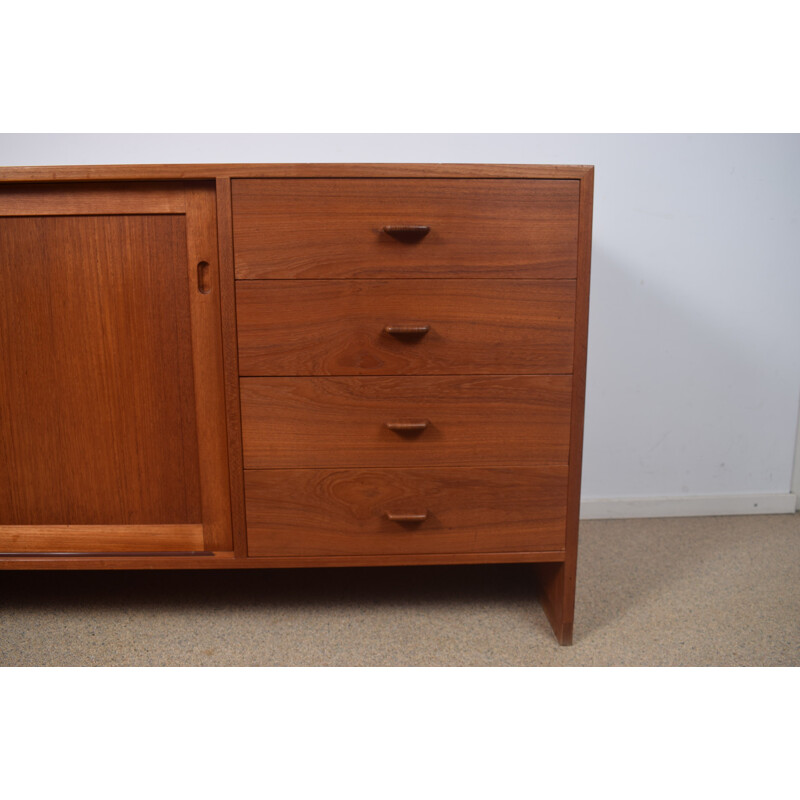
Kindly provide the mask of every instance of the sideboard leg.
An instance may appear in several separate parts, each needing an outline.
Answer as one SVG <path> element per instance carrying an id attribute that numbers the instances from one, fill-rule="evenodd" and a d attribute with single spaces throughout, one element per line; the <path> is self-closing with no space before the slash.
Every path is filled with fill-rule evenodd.
<path id="1" fill-rule="evenodd" d="M 575 572 L 574 565 L 570 570 L 570 564 L 563 563 L 545 563 L 532 565 L 535 569 L 540 601 L 560 645 L 571 645 L 573 632 L 575 585 Z"/>

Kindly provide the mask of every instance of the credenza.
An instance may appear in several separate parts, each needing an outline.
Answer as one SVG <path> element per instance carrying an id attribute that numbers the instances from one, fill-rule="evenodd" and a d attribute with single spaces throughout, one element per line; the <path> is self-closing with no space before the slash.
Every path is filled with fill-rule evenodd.
<path id="1" fill-rule="evenodd" d="M 506 563 L 527 562 L 559 643 L 572 641 L 577 556 L 592 219 L 592 166 L 356 164 L 0 167 L 0 569 L 200 569 Z"/>

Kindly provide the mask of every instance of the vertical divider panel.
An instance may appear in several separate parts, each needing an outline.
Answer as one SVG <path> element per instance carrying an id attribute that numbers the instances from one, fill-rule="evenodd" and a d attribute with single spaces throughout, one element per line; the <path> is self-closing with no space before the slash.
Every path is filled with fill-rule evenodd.
<path id="1" fill-rule="evenodd" d="M 238 342 L 233 247 L 233 229 L 231 183 L 231 178 L 218 178 L 216 182 L 216 193 L 218 232 L 220 300 L 222 315 L 222 341 L 227 419 L 228 446 L 231 498 L 233 547 L 236 558 L 248 556 L 245 517 L 244 483 L 239 382 Z"/>
<path id="2" fill-rule="evenodd" d="M 232 549 L 230 488 L 229 484 L 225 405 L 220 307 L 220 288 L 214 184 L 186 184 L 186 220 L 189 288 L 194 376 L 202 505 L 204 545 L 207 550 L 222 551 Z"/>

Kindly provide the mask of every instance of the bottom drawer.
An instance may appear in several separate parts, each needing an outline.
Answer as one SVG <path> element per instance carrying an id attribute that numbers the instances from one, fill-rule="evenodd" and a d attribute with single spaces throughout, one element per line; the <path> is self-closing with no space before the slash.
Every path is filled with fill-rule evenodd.
<path id="1" fill-rule="evenodd" d="M 523 468 L 317 469 L 245 470 L 248 552 L 250 556 L 289 556 L 560 551 L 565 547 L 567 465 Z"/>

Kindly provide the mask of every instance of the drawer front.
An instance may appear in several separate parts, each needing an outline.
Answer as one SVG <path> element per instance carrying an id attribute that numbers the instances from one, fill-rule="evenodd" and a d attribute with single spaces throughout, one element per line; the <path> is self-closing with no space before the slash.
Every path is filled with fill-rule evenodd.
<path id="1" fill-rule="evenodd" d="M 245 476 L 249 556 L 258 556 L 561 551 L 565 545 L 567 466 L 530 468 L 394 469 L 319 470 L 313 469 L 273 470 L 247 470 Z"/>
<path id="2" fill-rule="evenodd" d="M 578 208 L 579 180 L 435 179 L 416 180 L 400 179 L 233 179 L 232 190 L 235 266 L 238 279 L 323 278 L 473 277 L 494 278 L 576 278 L 577 268 Z M 419 241 L 402 241 L 383 231 L 386 226 L 427 226 L 431 230 Z"/>
<path id="3" fill-rule="evenodd" d="M 244 461 L 245 468 L 333 467 L 369 466 L 374 467 L 425 466 L 566 464 L 568 459 L 571 388 L 571 376 L 408 376 L 400 377 L 334 377 L 244 378 L 240 379 Z"/>
<path id="4" fill-rule="evenodd" d="M 575 281 L 411 280 L 356 281 L 322 280 L 294 281 L 237 281 L 237 308 L 240 374 L 249 376 L 288 375 L 475 374 L 529 373 L 562 374 L 572 371 L 575 301 Z"/>

